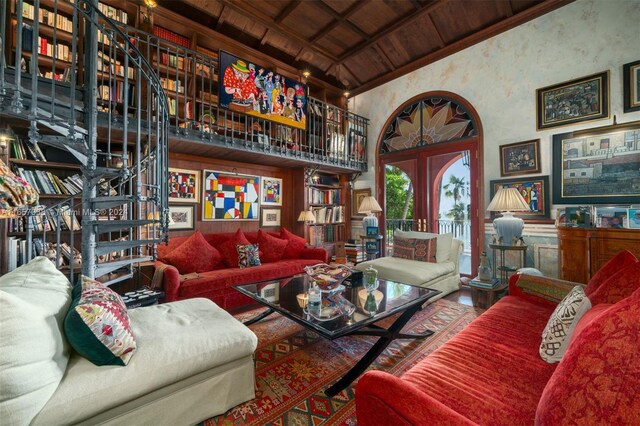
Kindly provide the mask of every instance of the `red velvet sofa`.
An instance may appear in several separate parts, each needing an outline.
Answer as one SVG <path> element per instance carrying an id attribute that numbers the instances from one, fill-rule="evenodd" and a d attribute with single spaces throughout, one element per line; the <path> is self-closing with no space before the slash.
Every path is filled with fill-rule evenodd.
<path id="1" fill-rule="evenodd" d="M 195 236 L 171 238 L 169 243 L 158 247 L 155 267 L 162 272 L 163 276 L 161 285 L 167 302 L 198 297 L 208 298 L 224 309 L 228 309 L 252 303 L 250 299 L 232 288 L 235 285 L 253 283 L 258 281 L 274 279 L 303 273 L 305 266 L 329 261 L 326 249 L 306 247 L 303 239 L 290 233 L 283 228 L 281 234 L 268 232 L 269 237 L 287 241 L 283 235 L 295 242 L 287 244 L 281 256 L 274 256 L 274 251 L 269 247 L 260 246 L 261 265 L 243 268 L 237 267 L 237 262 L 230 264 L 220 261 L 212 267 L 203 266 L 202 260 L 211 256 L 210 247 L 219 248 L 224 247 L 226 243 L 241 234 L 245 237 L 248 243 L 255 244 L 259 242 L 259 234 L 265 231 L 248 232 L 201 234 L 209 247 L 202 247 L 190 254 L 192 264 L 186 266 L 176 263 L 172 266 L 169 260 L 172 254 L 188 240 Z M 226 245 L 231 251 L 235 251 L 235 244 Z M 181 275 L 179 270 L 186 274 Z"/>
<path id="2" fill-rule="evenodd" d="M 560 363 L 548 364 L 539 355 L 542 332 L 556 305 L 572 287 L 579 284 L 542 277 L 514 275 L 510 281 L 509 295 L 503 298 L 455 336 L 400 377 L 379 371 L 369 371 L 360 378 L 356 388 L 357 425 L 555 425 L 574 424 L 597 425 L 609 424 L 622 425 L 640 425 L 640 264 L 630 252 L 623 252 L 603 267 L 591 280 L 584 290 L 592 306 L 580 319 Z"/>

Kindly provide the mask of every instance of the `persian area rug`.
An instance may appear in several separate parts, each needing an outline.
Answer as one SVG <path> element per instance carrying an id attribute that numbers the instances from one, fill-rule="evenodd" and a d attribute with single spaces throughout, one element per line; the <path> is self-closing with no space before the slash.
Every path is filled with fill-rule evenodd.
<path id="1" fill-rule="evenodd" d="M 200 424 L 205 426 L 222 425 L 356 425 L 354 390 L 357 380 L 336 396 L 329 398 L 324 395 L 324 390 L 341 377 L 364 355 L 378 338 L 369 336 L 349 336 L 330 341 L 277 314 L 272 315 L 250 326 L 260 340 L 255 355 L 256 385 L 256 398 L 238 406 L 219 416 L 207 420 Z M 392 342 L 370 367 L 399 376 L 456 334 L 483 312 L 483 310 L 440 298 L 416 314 L 403 330 L 413 332 L 422 332 L 427 329 L 435 330 L 435 334 L 425 339 L 399 339 Z M 235 316 L 241 321 L 246 320 L 263 310 L 260 309 Z"/>

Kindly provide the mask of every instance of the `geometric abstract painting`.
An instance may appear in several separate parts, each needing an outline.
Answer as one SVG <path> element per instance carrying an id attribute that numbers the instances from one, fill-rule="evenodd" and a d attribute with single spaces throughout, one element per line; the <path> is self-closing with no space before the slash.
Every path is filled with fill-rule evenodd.
<path id="1" fill-rule="evenodd" d="M 203 220 L 225 220 L 229 219 L 242 220 L 259 220 L 259 208 L 260 178 L 257 176 L 240 175 L 208 170 L 204 170 L 203 199 Z"/>
<path id="2" fill-rule="evenodd" d="M 282 206 L 282 179 L 269 177 L 261 177 L 261 204 L 263 205 Z"/>

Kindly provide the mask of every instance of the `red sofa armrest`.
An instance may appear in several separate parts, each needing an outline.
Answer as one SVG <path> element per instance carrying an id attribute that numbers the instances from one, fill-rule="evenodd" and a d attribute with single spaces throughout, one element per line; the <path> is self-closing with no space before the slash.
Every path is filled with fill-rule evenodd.
<path id="1" fill-rule="evenodd" d="M 172 266 L 159 261 L 155 261 L 154 264 L 155 269 L 154 274 L 154 278 L 156 273 L 161 273 L 163 274 L 161 287 L 165 293 L 165 301 L 168 302 L 177 301 L 179 292 L 180 282 L 180 276 L 178 270 Z M 161 272 L 158 270 L 160 269 L 164 270 Z"/>
<path id="2" fill-rule="evenodd" d="M 357 421 L 359 426 L 416 425 L 424 424 L 435 425 L 476 425 L 472 421 L 424 393 L 411 384 L 385 372 L 372 370 L 366 373 L 359 379 L 355 392 Z"/>
<path id="3" fill-rule="evenodd" d="M 521 297 L 534 302 L 552 305 L 557 305 L 566 295 L 570 290 L 576 286 L 580 286 L 584 287 L 584 284 L 568 281 L 547 277 L 522 274 L 515 274 L 510 277 L 509 284 L 509 294 L 515 296 Z"/>
<path id="4" fill-rule="evenodd" d="M 302 252 L 301 259 L 316 259 L 320 262 L 328 263 L 329 258 L 328 253 L 324 248 L 318 247 L 305 247 Z"/>

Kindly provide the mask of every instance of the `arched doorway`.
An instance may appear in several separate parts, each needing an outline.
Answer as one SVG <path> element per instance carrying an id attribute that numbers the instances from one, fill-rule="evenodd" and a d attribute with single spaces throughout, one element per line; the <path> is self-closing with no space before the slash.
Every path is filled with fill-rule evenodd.
<path id="1" fill-rule="evenodd" d="M 481 249 L 484 245 L 484 213 L 482 209 L 483 191 L 482 127 L 477 112 L 466 100 L 451 92 L 438 91 L 424 93 L 404 102 L 388 119 L 378 140 L 377 149 L 377 198 L 386 204 L 386 167 L 398 168 L 411 181 L 413 210 L 410 225 L 414 230 L 438 233 L 453 232 L 456 237 L 465 240 L 467 259 L 463 259 L 461 266 L 466 265 L 462 274 L 473 276 L 477 268 Z M 386 227 L 395 225 L 387 220 L 384 210 L 380 227 L 385 227 L 385 235 L 392 236 L 393 230 Z M 453 204 L 443 210 L 444 194 L 451 194 Z M 458 170 L 452 179 L 452 167 L 461 162 L 465 167 Z M 469 198 L 467 204 L 461 206 L 460 193 Z M 460 222 L 460 210 L 469 229 L 463 229 L 465 225 Z"/>

